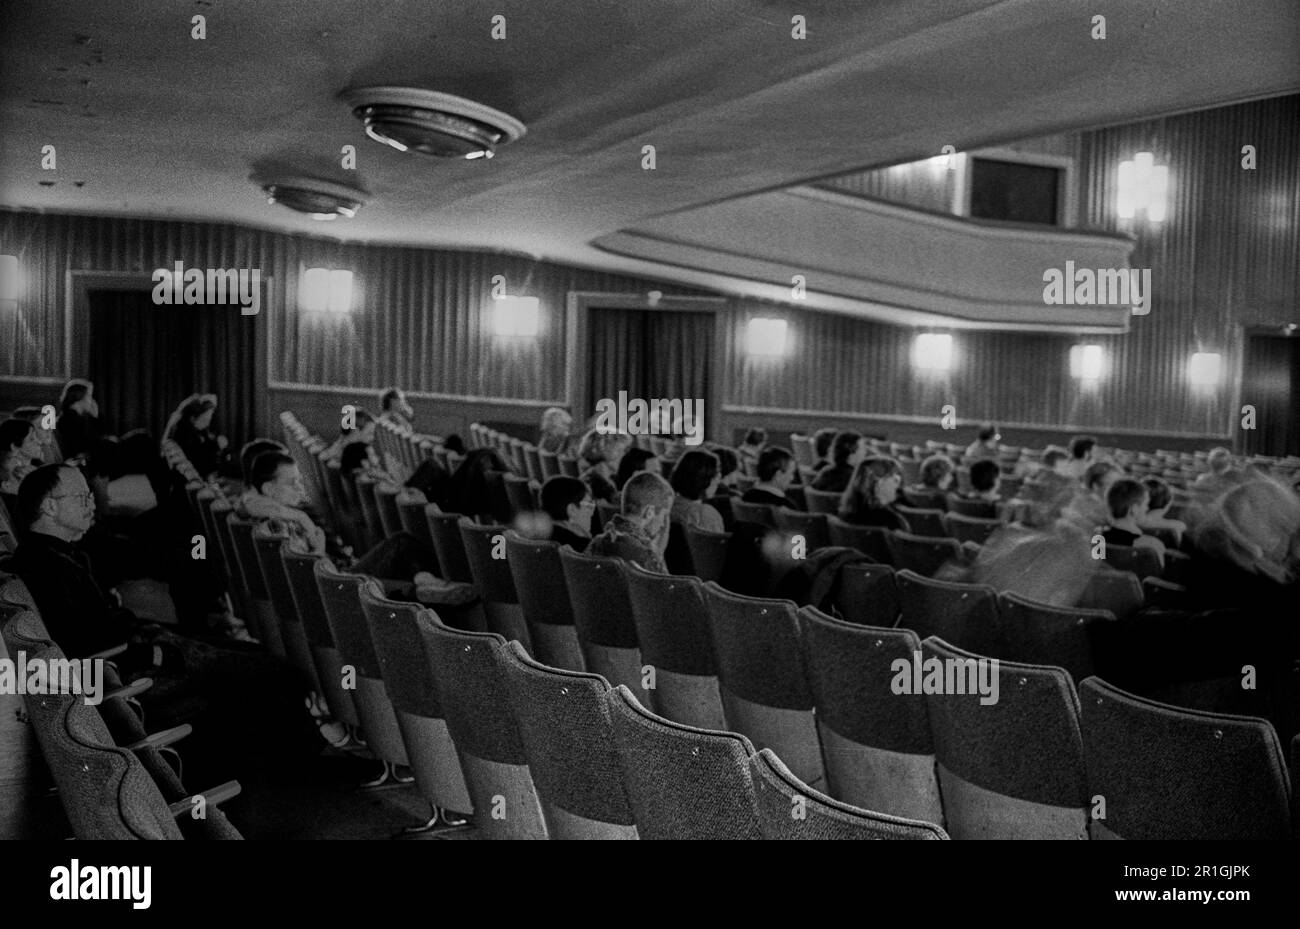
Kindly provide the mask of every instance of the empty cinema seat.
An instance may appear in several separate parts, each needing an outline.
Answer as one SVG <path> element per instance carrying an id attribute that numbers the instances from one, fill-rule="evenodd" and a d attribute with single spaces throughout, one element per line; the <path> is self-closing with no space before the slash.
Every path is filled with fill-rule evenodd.
<path id="1" fill-rule="evenodd" d="M 861 809 L 838 801 L 809 787 L 792 774 L 771 749 L 764 749 L 751 758 L 750 767 L 754 783 L 761 826 L 765 838 L 771 840 L 911 840 L 946 839 L 947 835 L 938 825 L 903 819 Z"/>
<path id="2" fill-rule="evenodd" d="M 621 559 L 577 553 L 566 546 L 559 551 L 572 606 L 577 636 L 583 653 L 586 671 L 603 675 L 613 687 L 623 683 L 640 694 L 643 680 L 642 661 L 627 583 Z"/>
<path id="3" fill-rule="evenodd" d="M 1079 725 L 1079 702 L 1069 676 L 1059 668 L 1000 662 L 997 669 L 997 702 L 985 704 L 980 694 L 927 693 L 926 699 L 944 808 L 946 830 L 952 838 L 1087 839 L 1088 796 Z M 921 642 L 924 660 L 937 659 L 963 673 L 979 657 L 931 637 Z"/>
<path id="4" fill-rule="evenodd" d="M 640 840 L 761 839 L 762 833 L 749 765 L 754 748 L 745 737 L 736 733 L 704 730 L 686 726 L 661 718 L 643 707 L 628 688 L 620 686 L 606 694 L 629 802 Z"/>
<path id="5" fill-rule="evenodd" d="M 935 580 L 904 569 L 895 574 L 900 610 L 898 626 L 914 631 L 920 640 L 934 635 L 955 646 L 978 654 L 997 657 L 1001 652 L 997 593 L 991 587 Z"/>
<path id="6" fill-rule="evenodd" d="M 560 554 L 560 544 L 551 541 L 528 539 L 513 531 L 506 532 L 506 554 L 524 619 L 528 626 L 533 655 L 545 665 L 576 671 L 585 670 L 586 666 L 575 626 L 574 615 Z"/>

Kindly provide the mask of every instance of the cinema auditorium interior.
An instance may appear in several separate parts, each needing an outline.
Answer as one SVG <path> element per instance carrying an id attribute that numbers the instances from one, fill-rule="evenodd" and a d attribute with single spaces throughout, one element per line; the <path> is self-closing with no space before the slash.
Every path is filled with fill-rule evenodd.
<path id="1" fill-rule="evenodd" d="M 1293 0 L 961 0 L 346 2 L 27 0 L 0 8 L 0 832 L 7 839 L 1196 839 L 1295 839 L 1300 734 L 1300 10 Z"/>

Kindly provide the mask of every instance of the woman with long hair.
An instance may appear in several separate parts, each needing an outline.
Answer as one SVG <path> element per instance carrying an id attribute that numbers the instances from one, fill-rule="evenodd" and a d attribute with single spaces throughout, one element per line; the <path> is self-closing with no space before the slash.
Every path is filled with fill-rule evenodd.
<path id="1" fill-rule="evenodd" d="M 171 440 L 177 444 L 200 475 L 206 478 L 217 472 L 229 442 L 224 436 L 216 435 L 211 430 L 212 419 L 217 407 L 216 395 L 195 393 L 181 402 L 169 418 L 164 431 L 164 440 Z"/>
<path id="2" fill-rule="evenodd" d="M 910 527 L 906 519 L 896 510 L 896 500 L 904 480 L 901 465 L 890 457 L 872 456 L 860 462 L 841 498 L 838 516 L 842 519 L 858 525 L 879 526 L 890 529 L 909 531 Z"/>

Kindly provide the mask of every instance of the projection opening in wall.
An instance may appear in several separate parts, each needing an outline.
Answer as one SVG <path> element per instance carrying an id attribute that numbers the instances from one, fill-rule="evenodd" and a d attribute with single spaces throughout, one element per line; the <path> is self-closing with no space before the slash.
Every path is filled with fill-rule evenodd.
<path id="1" fill-rule="evenodd" d="M 746 341 L 746 353 L 751 356 L 766 357 L 782 357 L 786 351 L 787 320 L 777 318 L 752 318 L 747 322 Z"/>

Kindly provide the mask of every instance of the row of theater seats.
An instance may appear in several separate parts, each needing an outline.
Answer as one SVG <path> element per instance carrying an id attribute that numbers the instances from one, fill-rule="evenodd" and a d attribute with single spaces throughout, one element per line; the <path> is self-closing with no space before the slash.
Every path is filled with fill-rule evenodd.
<path id="1" fill-rule="evenodd" d="M 106 660 L 103 699 L 98 705 L 88 705 L 81 696 L 70 694 L 24 694 L 24 705 L 75 839 L 238 839 L 242 837 L 218 806 L 240 792 L 239 782 L 231 781 L 200 793 L 191 793 L 182 782 L 180 758 L 175 746 L 193 730 L 188 724 L 149 734 L 138 696 L 153 684 L 147 677 L 124 686 L 110 661 L 124 646 L 92 657 Z M 8 656 L 16 662 L 22 653 L 29 662 L 64 662 L 65 655 L 52 641 L 27 590 L 18 578 L 0 574 L 0 629 Z"/>
<path id="2" fill-rule="evenodd" d="M 959 837 L 987 835 L 1087 835 L 1093 796 L 1106 798 L 1106 819 L 1092 821 L 1092 832 L 1137 836 L 1290 835 L 1289 784 L 1277 736 L 1265 721 L 1163 707 L 1086 677 L 1079 685 L 1095 699 L 1080 712 L 1074 681 L 1058 664 L 1070 662 L 1077 621 L 1110 617 L 1072 610 L 1049 616 L 1011 597 L 996 599 L 996 618 L 987 617 L 988 590 L 965 620 L 924 604 L 908 625 L 940 615 L 955 639 L 978 627 L 981 610 L 999 637 L 1021 629 L 1023 645 L 1055 658 L 1051 666 L 1003 662 L 999 671 L 1000 703 L 988 708 L 967 695 L 896 695 L 890 688 L 893 662 L 923 648 L 915 631 L 885 627 L 893 618 L 883 607 L 876 627 L 849 623 L 782 601 L 741 597 L 693 578 L 653 575 L 621 562 L 587 556 L 462 518 L 456 521 L 469 582 L 484 602 L 437 618 L 414 605 L 387 600 L 373 580 L 346 575 L 279 545 L 296 612 L 276 619 L 301 623 L 315 661 L 328 633 L 340 662 L 357 666 L 367 683 L 350 692 L 355 717 L 373 750 L 395 764 L 411 764 L 430 804 L 464 812 L 467 795 L 479 826 L 494 835 L 595 834 L 609 825 L 635 825 L 641 835 L 700 835 L 674 818 L 681 809 L 733 810 L 753 790 L 739 777 L 714 796 L 698 771 L 683 784 L 673 752 L 655 754 L 640 788 L 624 754 L 598 790 L 588 769 L 612 733 L 619 748 L 615 692 L 649 704 L 636 712 L 675 740 L 733 730 L 783 759 L 801 796 L 940 826 Z M 612 730 L 588 700 L 594 734 L 572 725 L 579 712 L 565 702 L 544 711 L 543 688 L 514 703 L 508 692 L 512 663 L 529 665 L 560 698 L 588 679 L 604 699 Z M 536 818 L 484 822 L 481 800 L 512 797 L 532 814 L 524 768 L 539 799 Z M 934 596 L 941 584 L 867 565 L 910 601 Z M 927 657 L 970 661 L 979 657 L 932 636 L 924 642 Z M 629 824 L 609 811 L 616 772 L 635 815 Z M 1171 772 L 1212 771 L 1169 798 L 1163 786 Z M 1123 722 L 1088 728 L 1089 706 L 1103 707 Z M 636 792 L 648 783 L 675 794 L 658 806 Z M 320 605 L 304 581 L 309 561 Z M 963 603 L 971 592 L 954 585 L 952 602 Z M 1180 737 L 1148 737 L 1173 725 Z M 454 795 L 456 767 L 467 793 Z M 734 823 L 708 835 L 736 834 Z M 1034 638 L 1043 623 L 1055 633 Z M 503 539 L 505 558 L 491 557 Z M 450 562 L 444 537 L 439 558 Z"/>

